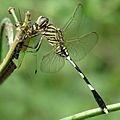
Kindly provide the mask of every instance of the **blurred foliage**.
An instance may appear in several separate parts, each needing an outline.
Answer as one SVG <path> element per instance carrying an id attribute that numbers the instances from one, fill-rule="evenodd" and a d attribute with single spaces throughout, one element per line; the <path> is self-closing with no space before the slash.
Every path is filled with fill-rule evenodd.
<path id="1" fill-rule="evenodd" d="M 75 71 L 67 62 L 63 69 L 60 72 L 52 74 L 42 73 L 39 69 L 43 51 L 44 51 L 45 47 L 38 52 L 37 60 L 37 64 L 36 61 L 35 55 L 32 55 L 29 53 L 26 54 L 21 67 L 14 72 L 5 82 L 0 88 L 0 120 L 5 120 L 57 120 L 66 116 L 71 115 L 78 112 L 92 108 L 97 107 L 96 103 L 87 87 Z M 84 7 L 86 12 L 89 17 L 89 24 L 86 28 L 92 26 L 95 31 L 99 33 L 99 41 L 97 45 L 89 55 L 83 60 L 79 64 L 84 72 L 88 77 L 95 87 L 99 92 L 106 102 L 108 104 L 115 103 L 120 101 L 120 92 L 119 94 L 120 86 L 119 88 L 120 80 L 120 63 L 119 65 L 120 57 L 120 0 L 82 0 Z M 27 10 L 31 10 L 33 22 L 38 16 L 43 15 L 48 17 L 57 27 L 62 27 L 73 12 L 79 1 L 77 0 L 19 0 L 10 0 L 12 1 L 4 0 L 0 0 L 0 19 L 1 21 L 4 17 L 13 18 L 8 14 L 7 9 L 11 6 L 15 6 L 16 10 L 20 9 L 21 13 L 21 16 L 24 16 L 24 12 Z M 92 118 L 89 120 L 117 120 L 120 116 L 119 112 L 120 111 Z M 8 48 L 5 38 L 3 44 L 4 47 L 2 55 L 4 57 Z M 34 69 L 36 68 L 36 64 L 39 71 L 37 75 L 34 75 Z"/>

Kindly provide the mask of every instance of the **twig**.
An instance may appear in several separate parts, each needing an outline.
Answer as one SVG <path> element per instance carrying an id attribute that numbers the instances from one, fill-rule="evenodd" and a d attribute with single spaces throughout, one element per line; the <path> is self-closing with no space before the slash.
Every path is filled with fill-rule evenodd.
<path id="1" fill-rule="evenodd" d="M 61 120 L 80 120 L 85 119 L 96 116 L 103 114 L 102 110 L 99 108 L 95 108 L 97 109 L 93 109 L 79 113 L 76 114 L 71 116 L 60 119 Z M 120 110 L 120 103 L 116 103 L 116 104 L 109 105 L 107 106 L 109 113 L 111 112 Z"/>

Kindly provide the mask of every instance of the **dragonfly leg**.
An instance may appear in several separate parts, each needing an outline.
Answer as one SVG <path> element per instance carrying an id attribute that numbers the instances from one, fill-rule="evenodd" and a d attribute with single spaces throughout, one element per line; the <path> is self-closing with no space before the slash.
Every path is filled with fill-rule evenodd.
<path id="1" fill-rule="evenodd" d="M 35 46 L 23 45 L 26 47 L 33 49 L 32 51 L 26 51 L 28 52 L 32 52 L 33 53 L 38 52 L 39 48 L 40 49 L 42 42 L 42 36 Z"/>
<path id="2" fill-rule="evenodd" d="M 35 51 L 37 52 L 40 48 L 42 43 L 43 37 L 41 37 L 37 44 L 35 46 Z"/>

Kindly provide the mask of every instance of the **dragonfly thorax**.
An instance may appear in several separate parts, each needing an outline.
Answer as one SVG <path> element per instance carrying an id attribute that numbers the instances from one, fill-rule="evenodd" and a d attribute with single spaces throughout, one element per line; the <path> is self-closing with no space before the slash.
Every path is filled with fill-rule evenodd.
<path id="1" fill-rule="evenodd" d="M 48 40 L 49 44 L 53 46 L 56 53 L 63 57 L 69 56 L 68 55 L 68 53 L 66 48 L 64 44 L 64 41 L 63 34 L 60 28 L 57 28 L 51 24 L 48 23 L 47 25 L 43 27 L 43 28 L 40 32 L 40 34 L 46 38 Z"/>

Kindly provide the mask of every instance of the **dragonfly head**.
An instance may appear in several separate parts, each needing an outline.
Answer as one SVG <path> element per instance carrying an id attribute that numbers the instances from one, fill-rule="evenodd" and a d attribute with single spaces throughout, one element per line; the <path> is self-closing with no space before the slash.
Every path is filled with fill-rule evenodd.
<path id="1" fill-rule="evenodd" d="M 37 20 L 36 22 L 40 28 L 41 28 L 45 27 L 48 23 L 49 19 L 43 16 L 40 16 Z"/>

